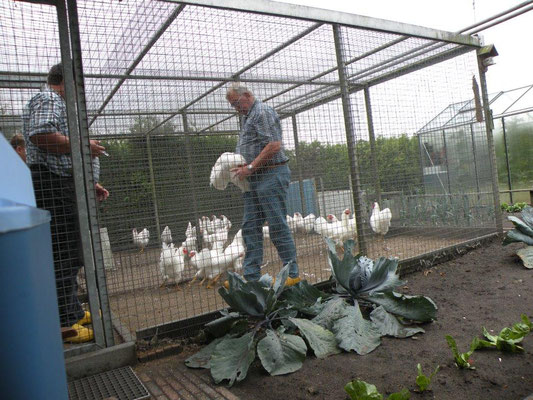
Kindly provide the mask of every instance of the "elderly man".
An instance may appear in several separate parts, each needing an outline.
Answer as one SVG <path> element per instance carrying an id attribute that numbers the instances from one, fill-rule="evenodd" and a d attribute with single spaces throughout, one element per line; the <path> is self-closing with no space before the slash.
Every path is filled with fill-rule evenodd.
<path id="1" fill-rule="evenodd" d="M 22 134 L 18 133 L 11 138 L 10 143 L 12 147 L 24 162 L 26 162 L 26 147 L 24 137 Z"/>
<path id="2" fill-rule="evenodd" d="M 296 260 L 296 247 L 286 220 L 287 210 L 286 204 L 290 178 L 290 170 L 287 164 L 288 158 L 283 150 L 281 125 L 277 113 L 271 108 L 255 98 L 252 92 L 242 85 L 230 88 L 227 92 L 226 98 L 234 109 L 244 116 L 242 127 L 235 152 L 244 156 L 246 164 L 232 170 L 241 180 L 248 179 L 250 183 L 250 191 L 243 193 L 244 211 L 242 234 L 247 249 L 243 265 L 244 277 L 247 281 L 256 281 L 260 279 L 260 269 L 263 259 L 263 225 L 266 220 L 269 226 L 270 237 L 284 265 L 289 264 L 289 276 L 285 285 L 292 286 L 300 281 L 298 267 Z"/>
<path id="3" fill-rule="evenodd" d="M 27 163 L 31 171 L 37 206 L 49 211 L 51 215 L 51 228 L 56 286 L 61 327 L 73 327 L 77 334 L 67 340 L 73 342 L 82 343 L 93 339 L 93 331 L 82 325 L 92 323 L 90 313 L 83 310 L 77 295 L 77 274 L 83 263 L 80 253 L 80 238 L 72 164 L 70 142 L 67 122 L 66 105 L 64 100 L 65 90 L 62 64 L 57 64 L 50 69 L 47 80 L 48 87 L 33 97 L 25 107 L 23 115 L 23 132 L 26 144 L 27 156 Z M 99 161 L 97 157 L 105 150 L 97 141 L 91 140 L 90 146 L 93 159 L 93 170 L 95 181 L 99 179 Z M 105 200 L 109 194 L 107 190 L 97 183 L 95 189 L 98 200 Z"/>

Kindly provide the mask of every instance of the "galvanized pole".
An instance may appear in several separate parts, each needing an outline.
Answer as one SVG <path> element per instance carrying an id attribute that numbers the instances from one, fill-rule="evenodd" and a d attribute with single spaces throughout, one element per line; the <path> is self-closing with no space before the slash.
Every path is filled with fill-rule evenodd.
<path id="1" fill-rule="evenodd" d="M 368 86 L 364 90 L 364 94 L 366 110 L 367 122 L 369 137 L 371 155 L 372 173 L 372 177 L 377 200 L 380 205 L 382 203 L 381 192 L 381 188 L 380 177 L 378 167 L 377 156 L 376 158 L 377 150 L 374 129 L 370 95 Z"/>
<path id="2" fill-rule="evenodd" d="M 448 160 L 447 142 L 446 139 L 445 131 L 444 129 L 442 133 L 443 139 L 443 145 L 445 158 L 445 162 L 447 174 L 448 192 L 451 195 L 452 192 L 451 187 L 450 170 Z M 437 176 L 439 176 L 439 172 L 437 170 Z"/>
<path id="3" fill-rule="evenodd" d="M 82 233 L 90 232 L 91 228 L 89 220 L 89 208 L 86 196 L 91 196 L 86 183 L 86 178 L 92 183 L 92 179 L 88 175 L 85 162 L 90 162 L 91 158 L 87 146 L 82 146 L 78 122 L 76 88 L 74 73 L 74 64 L 71 54 L 71 34 L 76 34 L 72 31 L 69 32 L 70 22 L 67 15 L 65 1 L 58 1 L 56 5 L 61 53 L 61 58 L 63 69 L 65 92 L 65 101 L 67 112 L 67 120 L 71 152 L 73 175 L 75 189 L 81 247 L 81 252 L 84 264 L 89 303 L 92 310 L 100 309 L 100 303 L 93 250 L 90 236 Z M 106 340 L 103 323 L 99 315 L 95 315 L 93 322 L 93 329 L 96 346 L 106 347 Z M 82 62 L 78 57 L 76 63 Z M 94 192 L 92 198 L 94 202 Z"/>
<path id="4" fill-rule="evenodd" d="M 476 189 L 478 194 L 478 198 L 479 198 L 480 188 L 479 183 L 479 179 L 477 163 L 476 148 L 474 131 L 473 126 L 473 124 L 470 124 L 471 135 L 472 141 L 472 146 L 475 175 L 476 185 Z"/>
<path id="5" fill-rule="evenodd" d="M 188 166 L 189 178 L 190 182 L 189 183 L 190 190 L 192 195 L 193 209 L 195 220 L 193 226 L 195 225 L 199 227 L 196 229 L 197 243 L 201 243 L 201 238 L 199 226 L 199 215 L 197 198 L 196 193 L 196 187 L 193 170 L 191 142 L 190 141 L 190 134 L 188 126 L 187 118 L 187 114 L 183 112 L 182 116 L 183 128 L 185 133 L 186 149 L 186 153 Z"/>
<path id="6" fill-rule="evenodd" d="M 503 233 L 502 211 L 500 206 L 498 178 L 495 147 L 493 135 L 493 125 L 492 114 L 489 103 L 485 73 L 487 69 L 483 63 L 484 59 L 478 55 L 477 59 L 478 63 L 478 68 L 480 76 L 480 86 L 484 112 L 486 132 L 487 138 L 488 152 L 491 170 L 492 180 L 493 201 L 494 205 L 495 219 L 496 226 L 499 233 Z"/>
<path id="7" fill-rule="evenodd" d="M 356 139 L 354 129 L 354 124 L 351 105 L 348 82 L 346 78 L 345 61 L 344 48 L 339 24 L 333 24 L 333 30 L 341 94 L 348 150 L 348 154 L 350 162 L 350 170 L 352 185 L 352 194 L 354 202 L 355 214 L 357 229 L 359 252 L 365 256 L 367 252 L 365 234 L 367 223 L 366 218 L 363 217 L 361 189 L 360 184 L 358 163 L 355 145 Z"/>
<path id="8" fill-rule="evenodd" d="M 323 213 L 327 215 L 326 212 L 326 207 L 325 192 L 324 188 L 323 179 L 321 176 L 319 179 L 320 183 L 322 202 L 322 207 Z M 319 207 L 319 213 L 321 217 L 322 215 L 322 213 Z"/>
<path id="9" fill-rule="evenodd" d="M 513 204 L 512 182 L 510 165 L 508 151 L 507 135 L 506 134 L 505 120 L 502 116 L 503 139 L 504 143 L 505 158 L 506 162 L 507 175 L 507 179 L 510 197 L 510 203 Z"/>
<path id="10" fill-rule="evenodd" d="M 306 216 L 307 212 L 306 202 L 303 184 L 303 177 L 302 168 L 300 160 L 300 154 L 298 136 L 296 115 L 292 115 L 292 119 L 293 135 L 295 146 L 296 161 L 298 173 L 298 177 L 300 197 L 303 215 Z"/>
<path id="11" fill-rule="evenodd" d="M 149 133 L 146 137 L 146 145 L 147 153 L 149 168 L 150 180 L 150 184 L 152 195 L 153 202 L 154 206 L 154 213 L 158 240 L 161 240 L 161 233 L 159 217 L 157 196 L 156 192 L 154 171 L 153 167 L 151 145 L 151 139 Z"/>

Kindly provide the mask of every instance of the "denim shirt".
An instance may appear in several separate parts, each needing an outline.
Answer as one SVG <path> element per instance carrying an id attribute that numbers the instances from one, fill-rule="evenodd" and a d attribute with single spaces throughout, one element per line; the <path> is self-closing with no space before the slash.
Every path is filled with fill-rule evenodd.
<path id="1" fill-rule="evenodd" d="M 40 148 L 31 142 L 30 138 L 35 135 L 40 134 L 49 134 L 58 132 L 65 136 L 69 136 L 67 120 L 66 105 L 61 96 L 53 90 L 46 88 L 31 99 L 24 108 L 23 117 L 23 134 L 25 138 L 27 154 L 27 164 L 32 165 L 39 164 L 46 165 L 51 172 L 57 175 L 64 176 L 72 176 L 72 159 L 70 154 L 60 154 L 48 152 Z M 95 182 L 98 182 L 100 169 L 99 158 L 93 158 L 93 174 Z"/>
<path id="2" fill-rule="evenodd" d="M 241 130 L 235 152 L 242 155 L 248 164 L 252 162 L 270 142 L 282 142 L 282 134 L 280 120 L 275 110 L 258 100 L 255 100 L 247 115 L 244 117 L 242 130 Z M 274 155 L 269 164 L 276 164 L 288 161 L 288 158 L 284 152 L 282 143 L 280 151 Z"/>

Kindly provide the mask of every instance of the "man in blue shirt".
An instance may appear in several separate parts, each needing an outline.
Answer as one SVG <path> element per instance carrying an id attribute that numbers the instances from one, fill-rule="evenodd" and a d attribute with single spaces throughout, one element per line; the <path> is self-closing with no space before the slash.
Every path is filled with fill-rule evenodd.
<path id="1" fill-rule="evenodd" d="M 50 69 L 47 80 L 48 87 L 33 97 L 25 107 L 23 115 L 23 130 L 27 154 L 27 163 L 31 171 L 37 206 L 51 213 L 51 229 L 55 276 L 61 327 L 71 327 L 76 330 L 77 335 L 67 340 L 79 343 L 93 340 L 93 330 L 82 326 L 92 322 L 89 312 L 84 311 L 77 296 L 77 276 L 82 264 L 80 238 L 74 181 L 72 174 L 72 162 L 66 110 L 64 98 L 65 90 L 62 64 L 57 64 Z M 90 146 L 93 159 L 93 172 L 96 183 L 99 175 L 99 162 L 98 157 L 105 149 L 96 140 L 91 140 Z M 107 190 L 97 183 L 95 187 L 96 198 L 100 201 L 105 200 L 109 194 Z"/>
<path id="2" fill-rule="evenodd" d="M 287 209 L 286 203 L 290 179 L 290 170 L 287 164 L 288 158 L 283 150 L 281 125 L 277 113 L 270 107 L 255 98 L 252 92 L 243 86 L 229 88 L 226 98 L 234 109 L 244 116 L 242 128 L 235 153 L 241 154 L 246 160 L 246 164 L 232 170 L 240 180 L 248 179 L 250 183 L 250 191 L 243 193 L 244 211 L 242 234 L 246 247 L 246 252 L 243 264 L 244 278 L 248 281 L 256 281 L 260 279 L 260 269 L 263 259 L 263 223 L 268 221 L 270 237 L 284 265 L 289 264 L 289 277 L 286 282 L 286 286 L 292 286 L 300 281 L 294 241 L 286 221 Z"/>

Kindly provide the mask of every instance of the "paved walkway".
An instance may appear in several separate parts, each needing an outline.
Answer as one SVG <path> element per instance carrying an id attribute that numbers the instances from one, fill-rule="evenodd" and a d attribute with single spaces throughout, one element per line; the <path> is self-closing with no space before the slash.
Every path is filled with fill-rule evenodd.
<path id="1" fill-rule="evenodd" d="M 241 400 L 229 391 L 225 385 L 215 385 L 212 378 L 209 374 L 194 374 L 191 369 L 186 367 L 182 358 L 178 356 L 170 356 L 168 357 L 154 360 L 138 364 L 134 367 L 134 371 L 150 393 L 153 399 L 160 400 L 175 400 L 179 399 L 188 400 Z"/>

